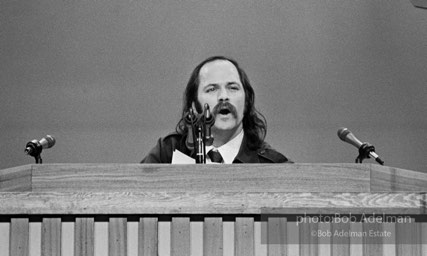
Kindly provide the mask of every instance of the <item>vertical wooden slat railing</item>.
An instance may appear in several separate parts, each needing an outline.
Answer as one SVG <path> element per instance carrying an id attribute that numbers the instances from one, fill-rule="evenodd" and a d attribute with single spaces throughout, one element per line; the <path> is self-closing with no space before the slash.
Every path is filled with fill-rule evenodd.
<path id="1" fill-rule="evenodd" d="M 301 225 L 295 230 L 295 223 L 287 221 L 286 218 L 269 218 L 268 222 L 260 225 L 267 225 L 268 236 L 274 240 L 261 242 L 253 228 L 260 223 L 252 218 L 242 217 L 236 218 L 234 225 L 233 251 L 223 249 L 224 242 L 222 229 L 224 224 L 220 218 L 212 217 L 205 218 L 202 232 L 190 235 L 189 227 L 192 221 L 189 217 L 178 217 L 171 220 L 170 239 L 170 252 L 161 254 L 158 247 L 159 241 L 164 237 L 158 237 L 158 227 L 159 223 L 156 218 L 148 217 L 141 217 L 138 223 L 138 233 L 136 249 L 133 255 L 144 256 L 148 255 L 191 255 L 191 248 L 197 240 L 192 236 L 204 236 L 203 244 L 195 246 L 203 246 L 201 255 L 252 255 L 267 256 L 290 255 L 403 255 L 426 255 L 427 231 L 425 223 L 417 222 L 410 224 L 386 224 L 388 228 L 384 228 L 384 224 L 366 224 L 363 230 L 387 231 L 396 230 L 396 236 L 388 241 L 382 237 L 362 237 L 358 243 L 347 237 L 339 241 L 333 237 L 328 244 L 322 237 L 308 240 L 302 235 L 311 229 L 305 225 Z M 30 235 L 28 218 L 10 218 L 10 237 L 1 239 L 8 239 L 10 243 L 9 249 L 1 248 L 0 255 L 21 255 L 25 256 L 32 255 L 36 256 L 41 255 L 105 255 L 94 252 L 93 226 L 98 223 L 91 218 L 75 218 L 74 227 L 74 253 L 61 251 L 61 238 L 65 233 L 60 230 L 60 226 L 65 224 L 58 218 L 48 219 L 44 218 L 41 223 L 41 240 Z M 97 234 L 107 236 L 108 255 L 130 255 L 126 245 L 127 236 L 125 230 L 125 223 L 129 223 L 124 216 L 120 218 L 110 218 L 108 225 L 109 234 Z M 330 228 L 331 233 L 336 231 L 355 230 L 350 228 L 345 224 L 340 224 Z M 30 251 L 29 240 L 39 241 L 40 249 L 38 253 Z M 298 240 L 288 238 L 289 236 L 301 234 Z M 265 250 L 255 251 L 256 246 L 265 246 Z M 69 241 L 70 237 L 65 237 L 65 242 Z M 134 217 L 128 217 L 133 221 Z"/>
<path id="2" fill-rule="evenodd" d="M 413 222 L 409 224 L 396 224 L 396 250 L 398 255 L 421 255 L 421 241 L 422 235 L 421 231 L 422 225 L 415 223 L 415 219 L 412 219 Z"/>
<path id="3" fill-rule="evenodd" d="M 205 217 L 203 224 L 203 256 L 223 256 L 223 223 L 222 218 L 214 217 Z"/>
<path id="4" fill-rule="evenodd" d="M 12 218 L 10 222 L 10 246 L 9 248 L 10 252 L 10 256 L 27 256 L 29 252 L 29 222 L 28 218 Z"/>
<path id="5" fill-rule="evenodd" d="M 139 236 L 138 239 L 138 256 L 158 256 L 158 218 L 140 218 L 138 232 Z"/>
<path id="6" fill-rule="evenodd" d="M 94 256 L 94 218 L 82 217 L 77 217 L 75 221 L 74 238 L 74 256 Z"/>
<path id="7" fill-rule="evenodd" d="M 125 218 L 114 218 L 114 217 L 109 219 L 109 256 L 127 256 L 127 219 Z"/>
<path id="8" fill-rule="evenodd" d="M 364 252 L 363 250 L 364 255 L 383 255 L 384 249 L 383 244 L 382 237 L 363 236 L 363 238 Z M 363 231 L 367 234 L 372 230 L 383 232 L 384 228 L 382 224 L 380 223 L 363 223 Z"/>
<path id="9" fill-rule="evenodd" d="M 331 244 L 331 255 L 334 256 L 350 256 L 350 237 L 348 236 L 332 236 L 331 239 L 332 239 Z M 350 223 L 333 223 L 331 226 L 331 233 L 333 234 L 336 232 L 350 232 Z"/>
<path id="10" fill-rule="evenodd" d="M 234 165 L 218 166 L 121 165 L 68 164 L 30 165 L 0 171 L 0 235 L 0 256 L 68 256 L 106 256 L 202 255 L 211 256 L 227 255 L 244 256 L 312 255 L 427 255 L 427 174 L 374 165 L 337 164 L 301 165 Z M 317 223 L 316 217 L 322 215 L 334 217 L 336 212 L 358 214 L 384 213 L 394 216 L 407 215 L 411 217 L 411 223 Z M 354 237 L 324 236 L 319 234 L 342 232 L 368 233 L 371 229 L 380 232 L 391 230 L 395 236 L 388 239 L 381 237 Z M 75 241 L 73 246 L 66 246 L 71 241 Z M 305 216 L 296 220 L 294 216 Z"/>
<path id="11" fill-rule="evenodd" d="M 61 218 L 43 218 L 42 224 L 41 254 L 45 256 L 61 256 Z"/>
<path id="12" fill-rule="evenodd" d="M 322 230 L 319 227 L 318 223 L 315 223 L 308 218 L 305 218 L 305 222 L 306 224 L 300 226 L 299 238 L 300 240 L 300 255 L 314 256 L 319 254 L 319 245 L 318 241 L 319 237 L 318 236 L 313 234 L 312 232 L 315 231 Z"/>
<path id="13" fill-rule="evenodd" d="M 288 248 L 287 247 L 287 218 L 281 217 L 273 217 L 269 218 L 268 217 L 266 234 L 267 236 L 266 238 L 268 242 L 267 247 L 268 245 L 268 256 L 278 256 L 287 255 Z"/>
<path id="14" fill-rule="evenodd" d="M 191 255 L 190 236 L 190 219 L 187 217 L 173 217 L 171 224 L 171 255 L 182 256 Z"/>
<path id="15" fill-rule="evenodd" d="M 235 256 L 254 256 L 254 219 L 249 217 L 237 217 L 235 223 Z"/>

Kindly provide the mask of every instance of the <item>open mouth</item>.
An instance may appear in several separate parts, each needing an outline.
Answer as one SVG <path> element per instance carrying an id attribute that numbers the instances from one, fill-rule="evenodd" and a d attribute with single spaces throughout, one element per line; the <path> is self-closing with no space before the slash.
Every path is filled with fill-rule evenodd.
<path id="1" fill-rule="evenodd" d="M 232 112 L 227 108 L 222 108 L 218 113 L 222 115 L 226 115 Z"/>
<path id="2" fill-rule="evenodd" d="M 227 102 L 221 102 L 215 106 L 214 109 L 214 114 L 219 115 L 225 118 L 231 115 L 235 117 L 237 116 L 237 112 L 235 108 L 231 103 Z"/>

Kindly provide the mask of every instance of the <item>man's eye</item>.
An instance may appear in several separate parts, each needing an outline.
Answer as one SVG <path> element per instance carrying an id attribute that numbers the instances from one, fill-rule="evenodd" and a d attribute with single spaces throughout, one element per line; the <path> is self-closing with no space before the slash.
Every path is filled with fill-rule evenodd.
<path id="1" fill-rule="evenodd" d="M 206 92 L 211 92 L 215 91 L 215 88 L 213 87 L 206 89 Z"/>

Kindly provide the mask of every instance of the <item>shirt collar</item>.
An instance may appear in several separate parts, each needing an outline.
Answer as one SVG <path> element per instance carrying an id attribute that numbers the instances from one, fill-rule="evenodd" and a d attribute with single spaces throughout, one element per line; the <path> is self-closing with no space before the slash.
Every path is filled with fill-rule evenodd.
<path id="1" fill-rule="evenodd" d="M 218 150 L 222 157 L 225 164 L 231 164 L 239 152 L 243 139 L 244 135 L 243 128 L 240 133 L 235 137 L 231 140 L 229 141 L 225 144 L 215 149 L 217 149 Z M 206 146 L 206 152 L 208 152 L 212 149 L 216 148 L 212 146 L 208 146 L 207 148 Z"/>

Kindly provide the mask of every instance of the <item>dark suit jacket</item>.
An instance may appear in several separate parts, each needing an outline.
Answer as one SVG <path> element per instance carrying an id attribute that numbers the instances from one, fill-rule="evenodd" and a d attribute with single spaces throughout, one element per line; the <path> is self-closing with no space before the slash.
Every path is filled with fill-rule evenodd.
<path id="1" fill-rule="evenodd" d="M 173 151 L 176 149 L 189 156 L 194 158 L 195 155 L 193 151 L 187 148 L 186 143 L 186 136 L 176 133 L 172 133 L 165 137 L 158 140 L 157 144 L 140 163 L 171 163 Z M 233 163 L 293 163 L 289 159 L 272 148 L 269 144 L 264 142 L 260 148 L 255 150 L 248 148 L 246 140 L 246 136 L 244 136 L 240 149 Z"/>

